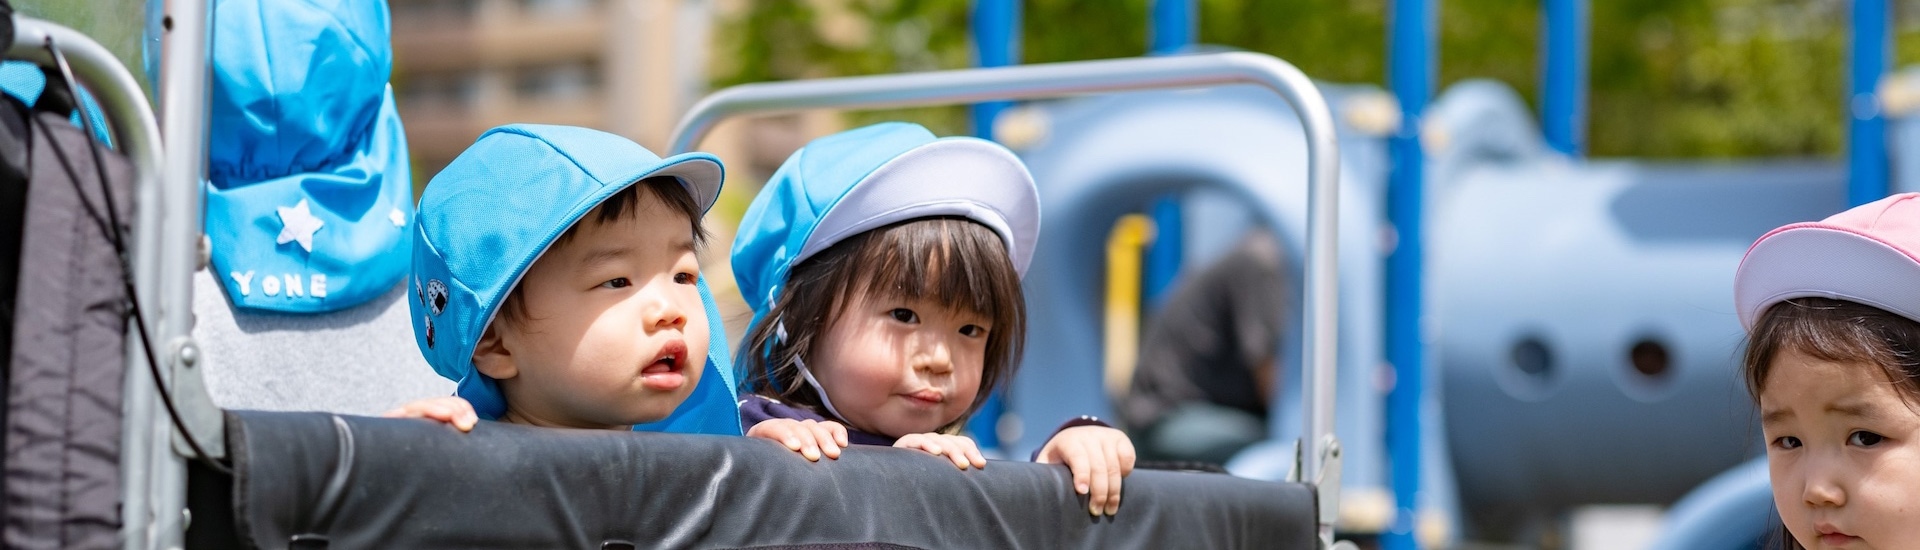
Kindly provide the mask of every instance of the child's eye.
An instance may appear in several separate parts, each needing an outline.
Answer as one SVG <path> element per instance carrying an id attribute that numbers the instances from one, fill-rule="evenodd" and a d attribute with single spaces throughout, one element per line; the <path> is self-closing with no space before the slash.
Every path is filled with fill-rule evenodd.
<path id="1" fill-rule="evenodd" d="M 629 279 L 624 277 L 619 277 L 604 282 L 599 285 L 599 287 L 604 288 L 617 289 L 631 286 L 631 283 Z"/>
<path id="2" fill-rule="evenodd" d="M 698 275 L 691 273 L 676 273 L 674 276 L 674 282 L 678 284 L 695 284 L 698 280 Z"/>
<path id="3" fill-rule="evenodd" d="M 961 335 L 969 337 L 983 337 L 988 333 L 987 329 L 978 325 L 969 324 L 962 327 L 959 331 Z"/>
<path id="4" fill-rule="evenodd" d="M 1849 435 L 1848 443 L 1852 445 L 1857 445 L 1863 447 L 1872 447 L 1884 441 L 1884 436 L 1872 432 L 1864 431 L 1854 431 Z"/>
<path id="5" fill-rule="evenodd" d="M 1783 436 L 1774 440 L 1773 444 L 1778 447 L 1784 449 L 1794 449 L 1801 446 L 1801 442 L 1797 437 L 1789 436 Z"/>
<path id="6" fill-rule="evenodd" d="M 888 313 L 894 320 L 904 323 L 914 324 L 918 322 L 917 314 L 912 310 L 904 308 L 895 308 Z"/>

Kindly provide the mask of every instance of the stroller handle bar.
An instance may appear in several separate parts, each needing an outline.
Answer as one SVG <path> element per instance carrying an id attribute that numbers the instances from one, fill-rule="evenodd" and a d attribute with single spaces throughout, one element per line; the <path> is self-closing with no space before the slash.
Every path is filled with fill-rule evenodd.
<path id="1" fill-rule="evenodd" d="M 1281 96 L 1300 115 L 1308 148 L 1308 214 L 1304 344 L 1305 432 L 1310 436 L 1301 457 L 1300 480 L 1319 481 L 1332 434 L 1337 318 L 1337 245 L 1338 153 L 1334 122 L 1324 97 L 1301 71 L 1283 60 L 1257 53 L 1236 52 L 1196 55 L 1041 64 L 1008 67 L 748 84 L 726 88 L 701 100 L 681 119 L 670 140 L 670 154 L 691 151 L 721 120 L 733 116 L 771 114 L 821 108 L 879 108 L 1062 97 L 1107 92 L 1246 84 L 1261 86 Z"/>

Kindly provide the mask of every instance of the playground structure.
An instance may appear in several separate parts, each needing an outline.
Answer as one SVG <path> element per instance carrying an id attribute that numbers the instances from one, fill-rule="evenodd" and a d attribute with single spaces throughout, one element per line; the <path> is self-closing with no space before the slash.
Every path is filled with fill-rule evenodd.
<path id="1" fill-rule="evenodd" d="M 1676 504 L 1658 543 L 1663 548 L 1749 548 L 1764 535 L 1769 505 L 1756 420 L 1736 371 L 1743 334 L 1730 306 L 1733 272 L 1749 243 L 1774 226 L 1811 220 L 1916 184 L 1914 164 L 1895 160 L 1889 183 L 1887 135 L 1904 149 L 1920 141 L 1920 123 L 1905 118 L 1884 130 L 1884 98 L 1913 87 L 1885 77 L 1886 3 L 1855 2 L 1848 163 L 1793 159 L 1706 163 L 1583 160 L 1584 2 L 1547 1 L 1542 130 L 1517 94 L 1497 82 L 1462 81 L 1426 105 L 1431 79 L 1431 28 L 1432 11 L 1429 1 L 1393 2 L 1391 83 L 1399 100 L 1401 126 L 1384 137 L 1343 124 L 1340 434 L 1348 459 L 1344 480 L 1348 506 L 1375 502 L 1351 497 L 1391 490 L 1398 500 L 1383 523 L 1375 511 L 1342 509 L 1343 530 L 1381 533 L 1389 548 L 1411 548 L 1419 510 L 1458 520 L 1472 537 L 1523 541 L 1557 525 L 1573 507 L 1596 504 Z M 1077 267 L 1098 264 L 1099 232 L 1121 214 L 1142 211 L 1169 190 L 1187 194 L 1178 247 L 1206 251 L 1250 224 L 1270 224 L 1297 249 L 1295 210 L 1282 190 L 1300 187 L 1297 173 L 1242 169 L 1256 151 L 1293 149 L 1290 117 L 1267 101 L 1222 89 L 1194 94 L 1130 94 L 1023 107 L 1010 117 L 1033 142 L 1018 150 L 1033 168 L 1050 215 L 1029 291 L 1049 318 L 1036 323 L 1029 359 L 1009 410 L 1043 418 L 1069 410 L 1111 410 L 1098 386 L 1099 333 L 1060 320 L 1099 315 L 1098 281 Z M 1287 420 L 1299 410 L 1293 388 L 1283 387 L 1274 414 L 1275 445 L 1243 454 L 1237 473 L 1276 476 L 1292 458 Z M 1153 37 L 1181 34 L 1191 2 L 1156 1 Z M 1338 121 L 1362 114 L 1366 89 L 1329 92 Z M 1023 397 L 1021 387 L 1048 388 Z"/>

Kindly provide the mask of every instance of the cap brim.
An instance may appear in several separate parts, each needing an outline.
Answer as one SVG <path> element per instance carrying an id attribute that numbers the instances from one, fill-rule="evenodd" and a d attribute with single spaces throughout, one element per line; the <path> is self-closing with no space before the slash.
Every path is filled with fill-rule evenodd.
<path id="1" fill-rule="evenodd" d="M 715 204 L 722 188 L 724 177 L 724 170 L 718 159 L 707 153 L 684 153 L 663 159 L 660 167 L 640 177 L 672 176 L 680 180 L 695 200 L 701 212 L 705 213 Z"/>
<path id="2" fill-rule="evenodd" d="M 796 263 L 850 236 L 896 222 L 931 216 L 961 216 L 984 224 L 1002 236 L 1017 272 L 1023 274 L 1029 265 L 1040 225 L 1038 197 L 1033 178 L 1019 159 L 1003 147 L 975 138 L 946 138 L 922 145 L 899 155 L 870 173 L 831 206 L 809 235 L 800 253 L 792 261 Z"/>
<path id="3" fill-rule="evenodd" d="M 1853 230 L 1817 223 L 1804 223 L 1782 227 L 1757 240 L 1740 265 L 1735 278 L 1735 302 L 1742 327 L 1750 330 L 1766 308 L 1785 300 L 1804 297 L 1819 297 L 1849 301 L 1882 309 L 1920 322 L 1920 260 L 1883 241 Z"/>

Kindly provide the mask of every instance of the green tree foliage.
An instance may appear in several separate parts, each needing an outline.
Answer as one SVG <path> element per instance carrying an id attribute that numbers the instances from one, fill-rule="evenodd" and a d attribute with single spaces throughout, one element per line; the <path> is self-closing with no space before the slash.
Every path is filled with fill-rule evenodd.
<path id="1" fill-rule="evenodd" d="M 1591 8 L 1589 144 L 1594 156 L 1679 157 L 1833 156 L 1843 148 L 1849 2 L 1842 0 L 1593 0 Z M 741 18 L 723 23 L 729 42 L 715 56 L 728 61 L 719 84 L 966 67 L 973 56 L 966 32 L 971 1 L 783 0 L 753 3 Z M 1200 41 L 1267 53 L 1286 59 L 1320 80 L 1383 84 L 1390 0 L 1200 0 Z M 1492 78 L 1506 82 L 1538 106 L 1541 22 L 1540 0 L 1444 0 L 1438 9 L 1439 88 L 1466 78 Z M 1028 0 L 1023 3 L 1022 58 L 1031 63 L 1137 56 L 1146 50 L 1149 0 Z M 1896 61 L 1920 61 L 1920 0 L 1896 1 Z M 904 115 L 953 134 L 966 131 L 963 109 L 858 114 L 854 122 Z M 827 14 L 864 19 L 871 39 L 830 41 L 820 33 Z"/>
<path id="2" fill-rule="evenodd" d="M 144 86 L 147 77 L 142 64 L 141 38 L 144 33 L 146 0 L 12 0 L 12 4 L 18 13 L 66 26 L 87 35 L 114 53 Z"/>

